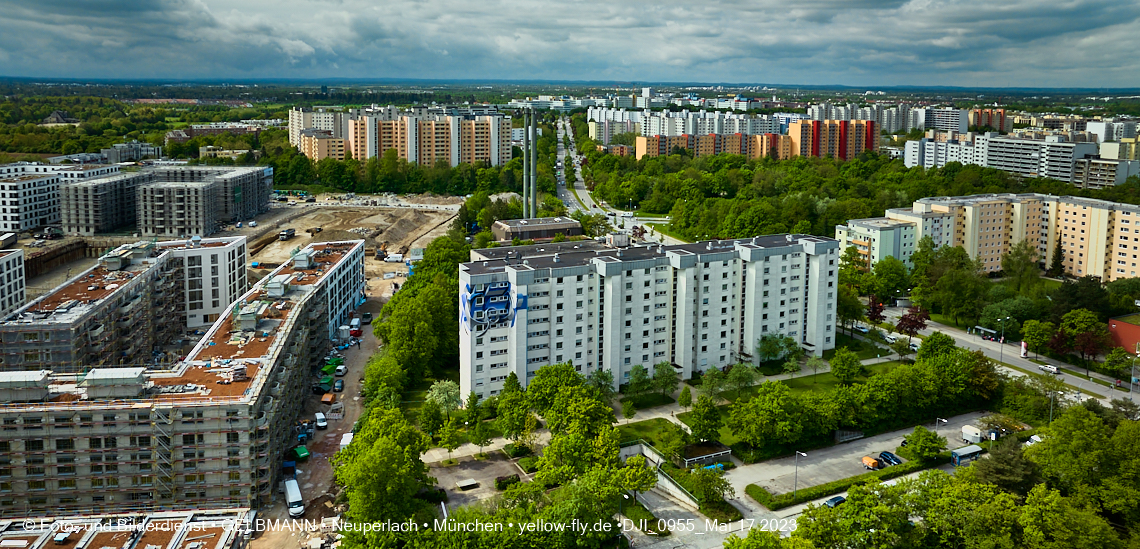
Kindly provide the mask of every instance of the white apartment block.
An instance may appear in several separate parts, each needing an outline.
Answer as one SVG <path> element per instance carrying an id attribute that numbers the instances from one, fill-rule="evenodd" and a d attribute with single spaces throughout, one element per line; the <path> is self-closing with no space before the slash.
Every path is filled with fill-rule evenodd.
<path id="1" fill-rule="evenodd" d="M 1102 159 L 1096 158 L 1083 158 L 1075 161 L 1074 168 L 1073 185 L 1080 188 L 1101 189 L 1124 184 L 1132 176 L 1140 175 L 1140 161 L 1134 160 Z"/>
<path id="2" fill-rule="evenodd" d="M 5 317 L 10 313 L 23 306 L 26 297 L 25 278 L 24 253 L 22 249 L 6 249 L 0 251 L 0 318 Z"/>
<path id="3" fill-rule="evenodd" d="M 174 361 L 151 367 L 83 362 L 81 370 L 60 371 L 45 367 L 0 372 L 0 458 L 0 518 L 164 511 L 201 508 L 266 509 L 272 505 L 282 462 L 289 459 L 297 439 L 293 427 L 310 387 L 311 373 L 328 350 L 330 327 L 344 324 L 363 291 L 363 240 L 311 244 L 252 288 L 242 293 L 190 348 Z M 174 313 L 174 308 L 151 310 L 148 302 L 130 298 L 108 309 L 96 319 L 100 330 L 114 331 L 114 339 L 133 340 Z M 138 543 L 95 539 L 89 547 L 140 546 L 150 538 L 143 535 Z M 80 345 L 101 341 L 98 335 L 80 334 Z M 24 332 L 40 337 L 51 330 L 39 319 L 41 330 Z M 222 541 L 220 534 L 209 541 L 209 548 Z M 153 546 L 167 546 L 165 541 L 154 540 Z M 138 248 L 123 248 L 132 255 Z"/>
<path id="4" fill-rule="evenodd" d="M 1086 125 L 1086 131 L 1095 135 L 1097 143 L 1110 142 L 1118 142 L 1122 140 L 1137 137 L 1137 121 L 1110 121 L 1089 121 Z"/>
<path id="5" fill-rule="evenodd" d="M 1124 174 L 1121 182 L 1132 174 L 1130 165 L 1126 165 L 1121 169 L 1100 165 L 1091 168 L 1086 162 L 1081 173 L 1077 172 L 1077 165 L 1098 155 L 1100 149 L 1096 143 L 1079 143 L 1065 142 L 1061 136 L 1046 136 L 1043 140 L 1003 137 L 993 132 L 975 136 L 972 142 L 953 140 L 943 141 L 927 138 L 905 143 L 904 164 L 908 167 L 940 168 L 951 162 L 977 165 L 1001 170 L 1023 177 L 1047 177 L 1081 186 L 1086 186 L 1085 179 L 1090 179 L 1093 186 L 1104 186 L 1109 179 L 1115 181 L 1118 173 Z M 1113 163 L 1118 161 L 1109 160 L 1105 163 Z"/>
<path id="6" fill-rule="evenodd" d="M 463 394 L 473 390 L 485 397 L 497 394 L 509 373 L 515 373 L 524 387 L 543 365 L 570 361 L 584 375 L 601 368 L 612 372 L 616 385 L 627 383 L 632 367 L 668 362 L 687 380 L 696 372 L 744 361 L 755 362 L 755 345 L 764 334 L 783 334 L 795 338 L 810 354 L 819 355 L 835 346 L 835 308 L 839 245 L 834 239 L 801 235 L 771 235 L 747 239 L 703 242 L 673 246 L 611 248 L 589 241 L 472 251 L 472 261 L 460 266 L 460 383 Z"/>
<path id="7" fill-rule="evenodd" d="M 914 223 L 882 217 L 852 220 L 846 225 L 836 225 L 836 235 L 841 251 L 853 245 L 864 258 L 864 268 L 869 268 L 889 255 L 902 261 L 908 268 L 912 267 L 911 257 L 917 245 L 917 228 Z"/>
<path id="8" fill-rule="evenodd" d="M 332 132 L 332 136 L 338 138 L 347 138 L 349 131 L 348 125 L 352 114 L 339 107 L 319 107 L 311 108 L 293 107 L 289 112 L 288 127 L 290 144 L 296 147 L 300 145 L 301 131 L 307 129 L 323 130 Z"/>
<path id="9" fill-rule="evenodd" d="M 969 123 L 969 111 L 950 107 L 943 108 L 931 108 L 923 109 L 925 118 L 923 129 L 933 129 L 941 131 L 956 131 L 960 133 L 964 133 L 968 131 Z"/>
<path id="10" fill-rule="evenodd" d="M 39 172 L 23 173 L 23 171 L 0 174 L 0 233 L 27 231 L 46 226 L 59 224 L 61 219 L 59 190 L 62 178 L 58 172 L 46 170 Z"/>

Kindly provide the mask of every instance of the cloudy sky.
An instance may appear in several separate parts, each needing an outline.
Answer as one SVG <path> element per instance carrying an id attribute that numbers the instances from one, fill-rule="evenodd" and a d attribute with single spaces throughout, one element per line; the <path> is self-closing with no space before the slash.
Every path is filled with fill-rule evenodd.
<path id="1" fill-rule="evenodd" d="M 837 84 L 860 86 L 921 85 L 1008 87 L 1140 87 L 1140 2 L 1133 0 L 733 0 L 370 0 L 0 0 L 0 75 L 76 78 L 371 78 L 510 79 Z"/>

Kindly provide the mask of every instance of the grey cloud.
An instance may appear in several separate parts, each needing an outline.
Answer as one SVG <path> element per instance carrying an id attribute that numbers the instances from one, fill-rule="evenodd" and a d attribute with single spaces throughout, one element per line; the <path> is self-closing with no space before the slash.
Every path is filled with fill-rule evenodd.
<path id="1" fill-rule="evenodd" d="M 63 77 L 282 77 L 568 79 L 772 82 L 815 84 L 889 85 L 894 84 L 967 85 L 1138 86 L 1133 38 L 1140 30 L 1140 2 L 1119 0 L 1007 1 L 975 0 L 725 0 L 715 3 L 663 0 L 650 4 L 625 0 L 393 0 L 379 4 L 362 0 L 249 0 L 239 3 L 216 0 L 41 0 L 33 6 L 22 0 L 0 0 L 0 74 Z"/>

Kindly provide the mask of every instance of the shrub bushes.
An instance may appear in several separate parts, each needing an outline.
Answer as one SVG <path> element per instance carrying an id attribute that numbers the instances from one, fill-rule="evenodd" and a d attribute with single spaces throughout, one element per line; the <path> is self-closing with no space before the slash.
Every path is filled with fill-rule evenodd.
<path id="1" fill-rule="evenodd" d="M 519 467 L 528 474 L 535 473 L 537 469 L 538 458 L 532 456 L 520 459 L 518 462 Z"/>
<path id="2" fill-rule="evenodd" d="M 504 446 L 503 450 L 509 458 L 517 458 L 527 456 L 532 453 L 531 449 L 524 445 L 516 443 L 511 443 Z"/>
<path id="3" fill-rule="evenodd" d="M 755 484 L 749 484 L 745 491 L 754 500 L 769 509 L 773 511 L 846 491 L 853 486 L 867 483 L 873 479 L 886 480 L 902 476 L 949 462 L 950 452 L 943 452 L 938 458 L 929 462 L 909 461 L 905 463 L 824 484 L 801 489 L 793 493 L 786 493 L 778 495 L 773 495 L 765 489 Z"/>
<path id="4" fill-rule="evenodd" d="M 506 490 L 510 486 L 519 482 L 519 477 L 516 473 L 512 475 L 496 477 L 494 484 L 495 488 L 500 491 Z"/>
<path id="5" fill-rule="evenodd" d="M 426 487 L 416 494 L 416 498 L 432 503 L 440 503 L 448 500 L 447 492 L 443 488 L 437 487 Z"/>

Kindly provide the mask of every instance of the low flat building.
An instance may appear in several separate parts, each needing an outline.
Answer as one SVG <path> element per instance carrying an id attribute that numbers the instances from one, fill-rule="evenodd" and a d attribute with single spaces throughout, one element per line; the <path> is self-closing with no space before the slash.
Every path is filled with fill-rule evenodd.
<path id="1" fill-rule="evenodd" d="M 504 242 L 509 242 L 515 239 L 524 240 L 538 240 L 551 239 L 560 234 L 566 237 L 583 235 L 581 223 L 568 217 L 547 217 L 541 218 L 502 220 L 496 221 L 491 228 L 492 233 L 497 241 Z"/>

